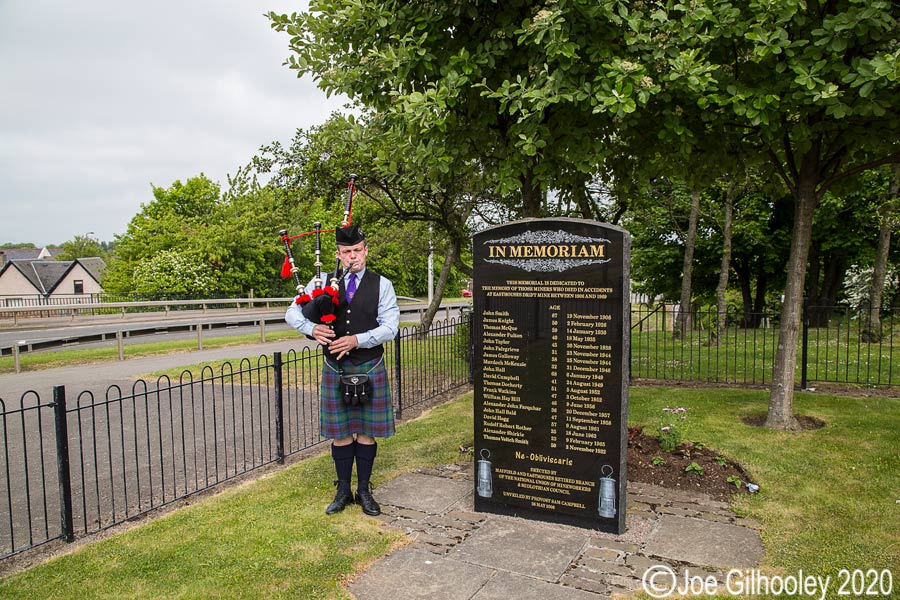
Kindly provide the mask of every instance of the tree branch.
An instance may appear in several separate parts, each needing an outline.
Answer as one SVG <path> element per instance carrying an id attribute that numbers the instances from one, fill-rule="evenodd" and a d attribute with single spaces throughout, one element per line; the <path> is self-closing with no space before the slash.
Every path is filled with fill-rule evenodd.
<path id="1" fill-rule="evenodd" d="M 795 161 L 795 159 L 791 144 L 790 136 L 787 130 L 784 120 L 781 125 L 786 128 L 782 142 L 785 153 L 785 161 L 795 181 L 799 179 L 799 173 Z"/>
<path id="2" fill-rule="evenodd" d="M 900 152 L 896 152 L 882 158 L 857 165 L 843 172 L 836 174 L 821 184 L 820 190 L 824 191 L 834 184 L 845 179 L 852 177 L 862 172 L 882 165 L 891 164 L 900 164 Z"/>
<path id="3" fill-rule="evenodd" d="M 792 195 L 796 195 L 796 185 L 790 178 L 788 174 L 784 169 L 782 162 L 774 151 L 769 148 L 767 152 L 774 167 L 781 178 Z"/>

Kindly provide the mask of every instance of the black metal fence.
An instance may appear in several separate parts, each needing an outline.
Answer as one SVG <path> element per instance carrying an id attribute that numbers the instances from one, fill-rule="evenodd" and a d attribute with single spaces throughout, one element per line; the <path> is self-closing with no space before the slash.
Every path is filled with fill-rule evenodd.
<path id="1" fill-rule="evenodd" d="M 765 386 L 771 382 L 780 328 L 780 313 L 752 313 L 730 309 L 720 316 L 714 308 L 694 311 L 686 324 L 679 321 L 677 305 L 660 305 L 655 307 L 637 306 L 632 307 L 631 356 L 631 373 L 633 378 Z M 891 386 L 900 385 L 900 345 L 898 309 L 862 310 L 841 306 L 807 306 L 804 311 L 798 346 L 798 357 L 795 381 L 803 389 L 814 383 Z"/>
<path id="2" fill-rule="evenodd" d="M 0 558 L 6 558 L 55 539 L 73 540 L 75 536 L 99 532 L 319 444 L 319 381 L 322 365 L 321 352 L 306 350 L 242 360 L 237 367 L 228 362 L 218 369 L 204 367 L 197 377 L 186 371 L 175 381 L 163 376 L 152 385 L 140 379 L 127 391 L 114 384 L 99 397 L 89 390 L 73 395 L 63 386 L 55 386 L 53 399 L 43 399 L 34 391 L 26 392 L 13 407 L 0 399 L 0 432 L 4 446 L 0 461 Z M 397 418 L 402 418 L 403 411 L 469 383 L 468 316 L 459 320 L 451 319 L 433 326 L 426 336 L 417 328 L 403 328 L 385 352 Z"/>
<path id="3" fill-rule="evenodd" d="M 0 399 L 0 432 L 4 449 L 0 455 L 0 560 L 52 540 L 97 532 L 149 512 L 319 444 L 319 379 L 322 365 L 320 353 L 307 350 L 224 365 L 215 371 L 208 366 L 196 377 L 184 372 L 175 382 L 164 376 L 151 385 L 139 380 L 128 391 L 112 385 L 99 396 L 88 390 L 74 394 L 58 385 L 53 399 L 40 398 L 36 392 L 26 392 L 13 406 Z M 689 324 L 681 327 L 675 306 L 663 305 L 652 308 L 637 305 L 632 309 L 631 372 L 635 379 L 766 385 L 771 382 L 779 329 L 779 314 L 727 311 L 721 323 L 715 310 L 695 310 Z M 874 313 L 839 307 L 808 307 L 798 348 L 797 384 L 803 387 L 816 382 L 869 385 L 900 385 L 900 339 L 893 334 L 898 327 L 898 310 L 881 310 L 873 321 Z M 423 336 L 417 328 L 404 329 L 386 348 L 385 359 L 391 380 L 398 419 L 405 410 L 470 382 L 469 315 L 459 320 L 447 320 Z"/>

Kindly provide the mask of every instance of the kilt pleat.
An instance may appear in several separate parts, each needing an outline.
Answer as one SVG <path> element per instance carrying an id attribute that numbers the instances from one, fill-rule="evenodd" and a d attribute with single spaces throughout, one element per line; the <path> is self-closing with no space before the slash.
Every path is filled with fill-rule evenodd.
<path id="1" fill-rule="evenodd" d="M 360 433 L 374 437 L 389 437 L 395 434 L 394 414 L 389 380 L 382 357 L 355 366 L 348 361 L 342 366 L 346 375 L 368 373 L 371 384 L 369 402 L 360 406 L 348 406 L 342 401 L 340 390 L 340 377 L 335 364 L 328 362 L 323 366 L 320 393 L 320 435 L 325 438 L 337 439 Z"/>

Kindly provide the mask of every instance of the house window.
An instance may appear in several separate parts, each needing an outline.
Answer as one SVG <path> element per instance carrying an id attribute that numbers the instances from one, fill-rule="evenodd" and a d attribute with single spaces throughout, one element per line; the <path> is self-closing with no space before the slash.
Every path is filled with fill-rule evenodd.
<path id="1" fill-rule="evenodd" d="M 84 287 L 83 280 L 74 280 L 74 294 L 83 294 L 84 292 Z"/>

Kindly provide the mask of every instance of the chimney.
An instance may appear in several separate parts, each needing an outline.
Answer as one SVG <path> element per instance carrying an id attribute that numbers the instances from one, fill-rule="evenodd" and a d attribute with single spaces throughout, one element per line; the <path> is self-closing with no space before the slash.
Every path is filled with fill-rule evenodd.
<path id="1" fill-rule="evenodd" d="M 2 268 L 5 264 L 6 260 L 6 256 L 4 251 L 0 250 L 0 268 Z"/>

